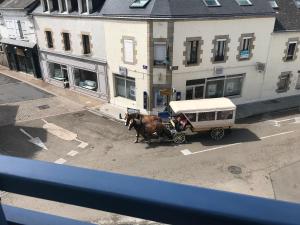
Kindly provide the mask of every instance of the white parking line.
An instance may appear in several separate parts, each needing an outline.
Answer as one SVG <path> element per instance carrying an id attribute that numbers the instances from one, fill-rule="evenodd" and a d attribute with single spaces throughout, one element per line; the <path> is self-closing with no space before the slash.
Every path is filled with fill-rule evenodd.
<path id="1" fill-rule="evenodd" d="M 73 157 L 79 153 L 78 151 L 72 150 L 68 153 L 66 154 Z"/>
<path id="2" fill-rule="evenodd" d="M 287 131 L 289 132 L 285 132 L 276 134 L 263 137 L 260 138 L 261 140 L 273 137 L 282 135 L 289 134 L 294 132 L 296 131 Z"/>
<path id="3" fill-rule="evenodd" d="M 181 153 L 185 156 L 201 153 L 217 150 L 230 147 L 242 144 L 243 143 L 240 142 L 236 143 L 225 145 L 220 146 L 212 148 L 199 151 L 193 152 L 191 152 L 191 151 L 187 149 L 181 150 Z M 267 136 L 265 136 L 258 139 L 262 140 L 267 139 L 273 137 L 284 135 L 296 132 L 294 131 L 289 131 L 287 132 L 279 133 Z"/>
<path id="4" fill-rule="evenodd" d="M 68 161 L 62 158 L 61 158 L 57 160 L 53 163 L 59 164 L 63 164 Z"/>

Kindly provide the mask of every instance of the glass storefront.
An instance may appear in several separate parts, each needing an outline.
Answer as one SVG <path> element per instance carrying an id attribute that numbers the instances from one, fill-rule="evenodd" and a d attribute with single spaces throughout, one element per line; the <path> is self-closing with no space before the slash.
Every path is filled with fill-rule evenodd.
<path id="1" fill-rule="evenodd" d="M 68 77 L 67 66 L 54 63 L 48 63 L 49 69 L 49 73 L 50 77 L 56 80 L 61 81 L 68 81 Z"/>
<path id="2" fill-rule="evenodd" d="M 116 96 L 118 96 L 126 98 L 133 100 L 136 100 L 135 87 L 135 79 L 133 78 L 116 75 L 115 76 L 115 85 L 116 91 L 115 89 Z"/>
<path id="3" fill-rule="evenodd" d="M 98 85 L 97 74 L 94 72 L 77 68 L 74 68 L 73 73 L 74 77 L 75 85 L 84 89 L 92 91 L 97 91 L 98 87 Z"/>

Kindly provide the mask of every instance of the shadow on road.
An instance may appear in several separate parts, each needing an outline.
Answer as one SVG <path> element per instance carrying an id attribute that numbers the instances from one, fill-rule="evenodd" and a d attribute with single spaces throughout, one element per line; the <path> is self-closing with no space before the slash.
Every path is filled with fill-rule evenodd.
<path id="1" fill-rule="evenodd" d="M 47 140 L 47 131 L 42 128 L 29 127 L 16 125 L 15 120 L 18 110 L 18 106 L 0 105 L 0 154 L 18 157 L 29 158 L 34 158 L 35 154 L 44 149 L 29 141 L 33 139 L 33 142 L 39 143 L 39 139 L 44 144 Z M 26 132 L 20 132 L 24 130 Z"/>

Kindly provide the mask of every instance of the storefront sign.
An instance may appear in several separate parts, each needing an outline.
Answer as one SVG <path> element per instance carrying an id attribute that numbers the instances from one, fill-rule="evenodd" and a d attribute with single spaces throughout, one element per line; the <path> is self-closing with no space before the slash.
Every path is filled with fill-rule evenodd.
<path id="1" fill-rule="evenodd" d="M 160 91 L 160 95 L 163 96 L 171 96 L 172 94 L 172 89 L 161 89 Z"/>
<path id="2" fill-rule="evenodd" d="M 125 67 L 119 66 L 119 75 L 126 76 L 127 76 L 127 68 Z"/>
<path id="3" fill-rule="evenodd" d="M 148 95 L 146 91 L 144 91 L 143 94 L 143 102 L 144 104 L 143 105 L 145 110 L 147 110 L 148 102 Z"/>

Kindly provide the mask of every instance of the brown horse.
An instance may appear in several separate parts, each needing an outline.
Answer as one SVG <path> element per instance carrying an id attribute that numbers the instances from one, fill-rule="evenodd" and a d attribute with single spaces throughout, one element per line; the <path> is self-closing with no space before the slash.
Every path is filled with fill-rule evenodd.
<path id="1" fill-rule="evenodd" d="M 130 113 L 125 113 L 125 119 L 124 117 L 125 122 L 125 126 L 128 126 L 130 121 L 133 119 L 136 119 L 141 120 L 142 123 L 151 123 L 156 121 L 161 123 L 162 122 L 161 118 L 155 115 L 145 115 L 138 113 L 134 113 L 128 114 Z"/>
<path id="2" fill-rule="evenodd" d="M 151 137 L 157 137 L 155 138 L 162 137 L 168 138 L 170 139 L 172 138 L 172 134 L 171 133 L 162 123 L 158 121 L 154 121 L 146 123 L 143 123 L 141 119 L 131 119 L 129 123 L 128 129 L 131 130 L 133 127 L 136 131 L 136 139 L 135 143 L 138 143 L 139 136 L 141 135 L 146 141 L 150 141 Z"/>

